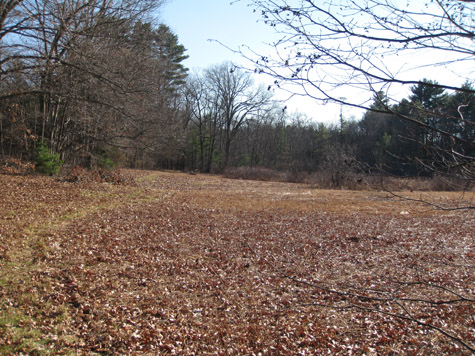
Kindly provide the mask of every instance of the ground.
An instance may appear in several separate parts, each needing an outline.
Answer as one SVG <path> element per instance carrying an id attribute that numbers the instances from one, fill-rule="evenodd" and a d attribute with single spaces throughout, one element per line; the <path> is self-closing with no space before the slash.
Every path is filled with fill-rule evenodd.
<path id="1" fill-rule="evenodd" d="M 443 211 L 419 202 L 403 200 L 386 192 L 317 190 L 305 185 L 296 184 L 232 180 L 214 176 L 144 171 L 122 171 L 122 184 L 99 183 L 92 181 L 66 181 L 53 177 L 0 174 L 0 354 L 31 355 L 67 354 L 74 355 L 367 355 L 471 355 L 475 347 L 475 222 L 473 209 Z M 432 193 L 402 192 L 407 197 L 432 201 L 438 205 L 453 206 L 473 203 L 473 195 L 443 192 Z"/>

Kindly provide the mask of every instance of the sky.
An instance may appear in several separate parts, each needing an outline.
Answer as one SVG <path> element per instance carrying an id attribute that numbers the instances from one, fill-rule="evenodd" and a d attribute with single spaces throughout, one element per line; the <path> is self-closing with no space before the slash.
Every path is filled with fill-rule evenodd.
<path id="1" fill-rule="evenodd" d="M 271 29 L 262 23 L 257 22 L 259 16 L 242 1 L 231 3 L 231 0 L 168 0 L 161 10 L 161 20 L 171 28 L 174 33 L 178 35 L 179 41 L 188 49 L 187 53 L 190 57 L 185 63 L 190 69 L 197 68 L 204 68 L 227 60 L 236 61 L 243 61 L 239 56 L 213 40 L 219 41 L 231 48 L 237 48 L 245 43 L 252 47 L 261 45 L 264 40 L 269 38 L 272 33 Z"/>
<path id="2" fill-rule="evenodd" d="M 236 50 L 241 46 L 247 46 L 256 52 L 264 54 L 270 50 L 268 45 L 279 38 L 272 28 L 261 22 L 260 13 L 254 13 L 252 8 L 248 6 L 249 0 L 166 0 L 165 5 L 160 9 L 159 20 L 169 26 L 178 37 L 179 42 L 187 49 L 188 59 L 183 63 L 192 71 L 196 69 L 204 69 L 228 61 L 230 61 L 251 69 L 253 64 L 226 47 Z M 280 105 L 285 106 L 290 114 L 303 113 L 311 120 L 315 122 L 323 122 L 327 124 L 338 124 L 341 112 L 346 119 L 352 118 L 360 119 L 365 112 L 336 104 L 330 103 L 324 105 L 309 98 L 299 97 L 288 98 L 288 93 L 276 91 L 274 98 L 285 101 Z M 451 74 L 446 68 L 425 68 L 426 61 L 432 54 L 419 52 L 417 56 L 385 58 L 390 68 L 397 68 L 401 71 L 400 75 L 413 79 L 435 79 L 443 84 L 461 84 L 465 81 L 455 73 Z M 256 83 L 270 84 L 274 80 L 256 74 Z M 390 92 L 399 100 L 409 95 L 407 86 L 402 93 Z M 358 94 L 349 88 L 342 97 L 356 97 L 359 101 Z M 405 72 L 406 63 L 410 63 L 410 68 L 417 67 L 418 62 L 421 64 L 418 69 Z M 463 73 L 466 78 L 471 78 L 474 68 L 468 73 Z M 365 97 L 362 101 L 370 99 Z"/>
<path id="3" fill-rule="evenodd" d="M 183 63 L 192 71 L 196 69 L 204 69 L 224 62 L 229 61 L 249 67 L 251 64 L 240 55 L 225 47 L 236 50 L 241 46 L 248 46 L 255 51 L 266 51 L 269 43 L 278 38 L 270 27 L 259 21 L 261 17 L 248 6 L 244 0 L 240 1 L 222 0 L 168 0 L 166 4 L 161 8 L 159 18 L 161 22 L 169 26 L 178 37 L 179 42 L 187 49 L 188 59 Z M 335 123 L 339 121 L 340 110 L 343 109 L 343 116 L 357 115 L 361 113 L 351 113 L 348 108 L 342 108 L 334 104 L 329 104 L 323 107 L 311 99 L 297 98 L 288 99 L 288 94 L 281 92 L 275 92 L 275 98 L 284 101 L 281 106 L 287 106 L 287 111 L 293 114 L 301 113 L 316 122 Z M 269 84 L 271 79 L 260 76 L 255 77 L 256 83 Z"/>

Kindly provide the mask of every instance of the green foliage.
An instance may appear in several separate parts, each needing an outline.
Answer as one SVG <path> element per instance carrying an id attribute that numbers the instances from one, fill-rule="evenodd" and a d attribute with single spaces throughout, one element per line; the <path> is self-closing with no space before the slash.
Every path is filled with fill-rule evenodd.
<path id="1" fill-rule="evenodd" d="M 100 168 L 107 169 L 113 169 L 115 165 L 112 159 L 106 157 L 101 160 L 100 160 L 98 164 Z"/>
<path id="2" fill-rule="evenodd" d="M 433 110 L 445 104 L 445 100 L 448 99 L 444 89 L 438 87 L 438 82 L 426 79 L 423 79 L 420 83 L 411 87 L 412 96 L 410 94 L 410 99 L 413 103 L 417 102 L 421 104 L 422 108 L 426 110 Z"/>
<path id="3" fill-rule="evenodd" d="M 141 45 L 141 49 L 151 51 L 155 58 L 159 60 L 164 71 L 163 73 L 166 79 L 166 88 L 172 92 L 185 83 L 188 69 L 181 63 L 188 58 L 185 47 L 179 43 L 178 38 L 167 25 L 160 24 L 158 28 L 154 28 L 151 23 L 145 23 L 138 21 L 135 25 L 129 37 Z"/>
<path id="4" fill-rule="evenodd" d="M 95 162 L 97 166 L 103 169 L 111 169 L 115 166 L 114 162 L 110 157 L 109 153 L 107 149 L 101 146 L 95 149 L 95 158 L 96 156 Z"/>
<path id="5" fill-rule="evenodd" d="M 371 105 L 371 109 L 378 110 L 382 110 L 384 111 L 389 105 L 389 99 L 386 93 L 382 91 L 379 91 L 374 94 L 373 98 L 373 102 Z"/>
<path id="6" fill-rule="evenodd" d="M 112 169 L 123 166 L 126 159 L 124 152 L 117 148 L 113 147 L 109 147 L 105 145 L 101 145 L 96 147 L 94 151 L 94 164 L 100 168 L 105 169 Z"/>
<path id="7" fill-rule="evenodd" d="M 391 140 L 391 135 L 385 132 L 379 141 L 378 140 L 377 147 L 378 145 L 381 149 L 383 151 L 387 150 L 390 146 Z"/>
<path id="8" fill-rule="evenodd" d="M 52 154 L 47 144 L 43 139 L 36 144 L 34 157 L 35 165 L 35 169 L 38 173 L 45 174 L 53 175 L 58 173 L 63 163 L 63 161 L 59 159 L 59 154 Z"/>
<path id="9" fill-rule="evenodd" d="M 175 87 L 184 84 L 188 69 L 181 63 L 189 57 L 185 54 L 186 50 L 185 47 L 178 42 L 178 37 L 173 33 L 169 27 L 163 24 L 160 24 L 159 28 L 153 32 L 158 39 L 157 43 L 159 47 L 160 58 L 166 60 L 168 66 L 165 73 L 170 85 Z"/>

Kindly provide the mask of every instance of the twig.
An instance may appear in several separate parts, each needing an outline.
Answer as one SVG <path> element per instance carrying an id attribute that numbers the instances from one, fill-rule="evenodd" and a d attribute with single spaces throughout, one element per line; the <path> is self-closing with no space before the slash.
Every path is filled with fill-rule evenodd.
<path id="1" fill-rule="evenodd" d="M 383 187 L 383 190 L 393 196 L 403 200 L 421 203 L 427 205 L 431 206 L 437 209 L 445 211 L 449 211 L 468 210 L 475 209 L 475 206 L 470 205 L 457 207 L 450 208 L 442 206 L 438 204 L 433 203 L 423 199 L 419 199 L 411 198 L 398 194 L 395 193 Z"/>

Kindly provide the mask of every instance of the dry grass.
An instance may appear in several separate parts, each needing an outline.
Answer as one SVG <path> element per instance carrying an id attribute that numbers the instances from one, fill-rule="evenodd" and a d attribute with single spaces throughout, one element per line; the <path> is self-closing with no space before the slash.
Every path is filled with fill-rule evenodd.
<path id="1" fill-rule="evenodd" d="M 370 355 L 471 354 L 475 339 L 472 317 L 474 313 L 475 224 L 473 211 L 439 211 L 421 203 L 405 201 L 383 192 L 317 190 L 303 184 L 233 180 L 212 176 L 136 171 L 123 171 L 127 184 L 117 185 L 90 182 L 66 183 L 43 177 L 0 176 L 0 245 L 2 252 L 0 259 L 0 354 L 70 354 L 258 355 Z M 406 192 L 413 199 L 429 199 L 448 206 L 470 203 L 471 196 L 453 192 Z"/>
<path id="2" fill-rule="evenodd" d="M 249 167 L 244 166 L 235 168 L 229 168 L 224 172 L 223 176 L 232 179 L 282 182 L 307 184 L 314 188 L 323 189 L 363 190 L 404 191 L 458 191 L 473 192 L 475 187 L 473 181 L 453 177 L 449 177 L 438 175 L 432 178 L 404 177 L 398 177 L 386 175 L 371 175 L 359 173 L 348 172 L 324 171 L 311 173 L 305 172 L 296 172 L 282 171 L 261 167 Z"/>

